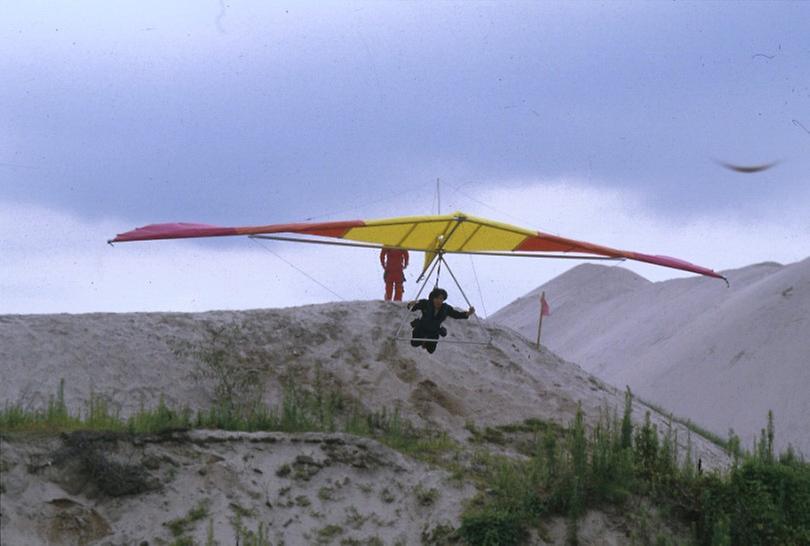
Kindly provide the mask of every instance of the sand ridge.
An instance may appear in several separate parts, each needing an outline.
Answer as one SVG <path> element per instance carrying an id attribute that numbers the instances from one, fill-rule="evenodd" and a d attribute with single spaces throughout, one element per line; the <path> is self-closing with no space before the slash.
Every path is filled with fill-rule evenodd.
<path id="1" fill-rule="evenodd" d="M 725 436 L 732 427 L 748 448 L 765 423 L 768 409 L 775 413 L 778 447 L 785 448 L 789 443 L 808 455 L 810 448 L 810 336 L 810 259 L 788 265 L 764 263 L 726 272 L 731 284 L 730 288 L 711 278 L 688 278 L 652 283 L 620 267 L 585 264 L 570 270 L 495 313 L 491 319 L 512 328 L 531 339 L 536 335 L 537 313 L 536 294 L 544 290 L 554 313 L 543 324 L 543 343 L 553 351 L 615 386 L 629 385 L 635 392 L 683 417 L 690 418 Z"/>

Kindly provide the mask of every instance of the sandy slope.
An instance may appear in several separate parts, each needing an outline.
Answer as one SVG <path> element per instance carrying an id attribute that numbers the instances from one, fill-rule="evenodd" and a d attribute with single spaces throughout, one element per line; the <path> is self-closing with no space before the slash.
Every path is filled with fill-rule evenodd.
<path id="1" fill-rule="evenodd" d="M 284 381 L 293 380 L 302 388 L 312 388 L 318 374 L 324 385 L 356 400 L 370 410 L 397 409 L 414 423 L 435 426 L 464 441 L 470 436 L 464 425 L 473 421 L 478 427 L 512 423 L 531 417 L 568 425 L 580 403 L 592 423 L 604 408 L 622 408 L 624 395 L 543 348 L 539 351 L 512 330 L 472 321 L 449 322 L 450 337 L 492 342 L 480 345 L 442 345 L 434 355 L 390 338 L 405 315 L 401 303 L 347 302 L 278 310 L 184 314 L 157 313 L 17 316 L 0 316 L 0 404 L 44 405 L 64 377 L 67 404 L 76 411 L 92 392 L 104 396 L 123 416 L 164 397 L 168 404 L 207 408 L 212 400 L 212 384 L 195 378 L 198 362 L 182 347 L 204 345 L 208 329 L 228 324 L 240 326 L 234 349 L 257 374 L 256 386 L 269 404 L 278 404 Z M 186 515 L 200 500 L 208 500 L 214 535 L 221 544 L 232 543 L 234 514 L 247 509 L 246 525 L 255 531 L 259 522 L 271 523 L 271 538 L 291 544 L 328 542 L 348 539 L 361 541 L 379 538 L 386 544 L 418 542 L 442 525 L 457 526 L 464 499 L 474 494 L 472 486 L 448 482 L 448 473 L 408 460 L 374 442 L 341 435 L 232 434 L 200 431 L 181 439 L 111 442 L 107 450 L 115 459 L 144 466 L 163 484 L 161 490 L 113 499 L 100 495 L 86 479 L 53 462 L 58 440 L 10 437 L 2 440 L 2 534 L 24 545 L 46 538 L 55 544 L 73 544 L 83 537 L 93 544 L 116 544 L 146 539 L 158 544 L 171 538 L 165 522 Z M 602 513 L 588 514 L 582 527 L 583 544 L 622 544 L 627 527 Z M 695 453 L 708 468 L 724 465 L 728 460 L 716 446 L 693 436 Z M 335 443 L 344 451 L 374 453 L 374 465 L 356 466 L 354 458 L 333 455 Z M 291 479 L 278 473 L 284 464 L 314 472 L 310 478 Z M 553 543 L 565 543 L 565 523 L 559 520 L 550 526 Z M 208 522 L 200 520 L 187 531 L 204 544 Z M 429 507 L 419 500 L 421 492 L 435 489 L 439 494 Z M 648 408 L 636 403 L 634 417 L 641 419 Z M 682 453 L 687 432 L 676 425 Z M 654 413 L 653 419 L 663 430 L 666 420 Z"/>
<path id="2" fill-rule="evenodd" d="M 186 517 L 193 508 L 204 505 L 205 516 L 185 525 L 183 535 L 194 539 L 194 544 L 206 544 L 209 531 L 218 544 L 236 544 L 237 514 L 244 529 L 257 533 L 261 522 L 265 535 L 275 544 L 322 544 L 377 539 L 379 544 L 419 544 L 423 536 L 435 535 L 442 526 L 457 527 L 463 500 L 474 495 L 474 487 L 450 478 L 446 471 L 429 468 L 371 440 L 340 434 L 229 433 L 218 431 L 197 431 L 148 439 L 136 443 L 122 439 L 106 439 L 96 442 L 109 458 L 149 469 L 150 490 L 139 494 L 110 497 L 99 490 L 92 477 L 77 471 L 76 460 L 60 461 L 60 443 L 54 438 L 14 438 L 3 442 L 5 503 L 2 512 L 2 543 L 17 546 L 41 544 L 167 544 L 174 540 L 168 523 Z"/>
<path id="3" fill-rule="evenodd" d="M 491 319 L 515 329 L 532 340 L 536 334 L 538 292 L 545 290 L 554 312 L 543 324 L 543 344 L 615 386 L 629 385 L 640 395 L 725 435 L 732 426 L 748 446 L 764 425 L 769 408 L 775 412 L 778 444 L 784 447 L 788 442 L 810 455 L 810 279 L 810 259 L 786 266 L 768 262 L 726 272 L 732 286 L 727 289 L 722 282 L 706 278 L 692 278 L 652 283 L 622 268 L 586 264 L 576 267 L 497 312 Z"/>
<path id="4" fill-rule="evenodd" d="M 459 437 L 466 437 L 465 423 L 470 420 L 481 426 L 512 423 L 533 417 L 568 425 L 580 403 L 589 419 L 595 420 L 603 407 L 623 408 L 623 394 L 602 384 L 575 365 L 564 361 L 545 349 L 538 350 L 510 330 L 489 326 L 485 330 L 477 320 L 448 322 L 449 339 L 492 341 L 491 345 L 444 344 L 432 355 L 391 338 L 405 315 L 402 304 L 378 302 L 347 302 L 274 310 L 178 314 L 156 313 L 10 316 L 0 316 L 0 358 L 4 380 L 0 386 L 0 403 L 13 402 L 42 406 L 55 391 L 60 378 L 65 378 L 66 401 L 75 408 L 93 392 L 108 396 L 112 405 L 126 415 L 142 405 L 151 406 L 162 396 L 171 405 L 187 404 L 193 408 L 210 407 L 211 385 L 193 379 L 197 366 L 193 358 L 176 353 L 185 340 L 204 345 L 206 328 L 238 323 L 241 333 L 238 345 L 248 365 L 258 370 L 264 399 L 272 405 L 279 402 L 283 381 L 292 378 L 301 385 L 312 385 L 318 369 L 326 385 L 354 398 L 371 410 L 396 409 L 419 424 L 433 424 Z M 645 410 L 639 407 L 635 414 L 641 419 Z"/>
<path id="5" fill-rule="evenodd" d="M 147 474 L 146 490 L 139 493 L 106 492 L 99 477 L 82 470 L 80 456 L 88 451 L 66 451 L 64 441 L 51 435 L 14 434 L 0 438 L 0 536 L 2 544 L 21 546 L 93 544 L 99 546 L 175 544 L 179 537 L 194 544 L 245 544 L 244 531 L 263 534 L 270 544 L 447 545 L 446 537 L 457 527 L 463 506 L 476 492 L 475 487 L 441 469 L 426 466 L 367 439 L 341 434 L 240 433 L 216 431 L 192 431 L 133 438 L 125 435 L 75 433 L 109 460 L 139 468 Z M 688 531 L 641 499 L 631 499 L 619 509 L 589 510 L 578 523 L 579 544 L 597 546 L 622 546 L 633 532 L 652 538 L 659 533 L 686 539 Z M 533 531 L 528 543 L 537 546 L 568 544 L 567 517 L 544 518 L 543 533 Z M 237 527 L 243 528 L 242 540 L 237 540 Z M 643 526 L 635 519 L 646 513 Z"/>

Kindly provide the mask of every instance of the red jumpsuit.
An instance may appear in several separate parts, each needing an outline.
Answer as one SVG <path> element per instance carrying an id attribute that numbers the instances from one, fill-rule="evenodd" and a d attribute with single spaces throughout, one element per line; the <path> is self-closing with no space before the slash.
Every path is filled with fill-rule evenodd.
<path id="1" fill-rule="evenodd" d="M 385 300 L 391 300 L 393 291 L 394 301 L 401 301 L 403 293 L 403 284 L 405 279 L 403 271 L 408 265 L 409 259 L 409 255 L 407 250 L 383 248 L 380 254 L 380 262 L 384 270 L 385 290 Z"/>

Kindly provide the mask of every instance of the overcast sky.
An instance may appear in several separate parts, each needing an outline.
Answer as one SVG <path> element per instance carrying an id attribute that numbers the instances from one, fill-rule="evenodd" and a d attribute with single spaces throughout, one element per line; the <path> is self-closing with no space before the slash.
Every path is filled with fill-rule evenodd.
<path id="1" fill-rule="evenodd" d="M 365 218 L 436 212 L 435 179 L 441 178 L 442 212 L 456 210 L 620 248 L 675 256 L 718 270 L 768 260 L 790 262 L 810 256 L 810 3 L 629 3 L 200 2 L 0 2 L 0 313 L 26 313 L 271 307 L 381 297 L 381 274 L 375 252 L 236 240 L 104 244 L 111 236 L 148 223 L 187 221 L 226 225 Z M 454 257 L 469 296 L 490 312 L 574 265 L 570 262 Z M 780 161 L 762 174 L 741 174 L 722 168 L 717 161 L 748 165 Z M 682 275 L 674 270 L 622 263 L 653 281 Z M 415 293 L 413 267 L 405 296 Z M 452 289 L 451 303 L 464 303 Z"/>

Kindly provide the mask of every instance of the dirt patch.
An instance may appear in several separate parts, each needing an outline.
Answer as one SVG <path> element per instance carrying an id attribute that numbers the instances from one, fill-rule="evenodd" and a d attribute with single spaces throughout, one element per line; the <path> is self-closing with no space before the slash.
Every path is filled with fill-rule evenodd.
<path id="1" fill-rule="evenodd" d="M 436 385 L 433 381 L 427 379 L 418 383 L 411 395 L 411 400 L 421 412 L 430 413 L 432 404 L 438 405 L 449 413 L 454 416 L 459 416 L 464 414 L 464 409 L 462 403 L 454 397 L 446 393 Z"/>
<path id="2" fill-rule="evenodd" d="M 93 509 L 66 498 L 57 498 L 45 504 L 40 530 L 41 536 L 47 538 L 48 544 L 61 545 L 81 545 L 90 544 L 112 533 L 112 529 L 107 521 Z"/>
<path id="3" fill-rule="evenodd" d="M 400 380 L 406 383 L 410 384 L 414 382 L 418 379 L 419 375 L 416 362 L 412 359 L 401 356 L 397 346 L 397 342 L 393 339 L 388 339 L 382 344 L 378 353 L 376 356 L 376 360 L 385 364 L 396 376 Z"/>
<path id="4" fill-rule="evenodd" d="M 414 382 L 419 378 L 419 373 L 415 362 L 409 359 L 401 358 L 397 358 L 390 361 L 390 366 L 395 375 L 402 381 L 409 384 Z"/>
<path id="5" fill-rule="evenodd" d="M 74 494 L 81 492 L 93 493 L 85 489 L 93 489 L 100 494 L 112 497 L 140 494 L 158 488 L 157 482 L 148 472 L 142 461 L 136 463 L 120 461 L 116 455 L 118 440 L 124 438 L 123 435 L 108 433 L 96 433 L 80 431 L 62 436 L 63 446 L 52 455 L 53 467 L 50 472 L 52 480 Z"/>
<path id="6" fill-rule="evenodd" d="M 376 360 L 383 362 L 387 362 L 393 358 L 398 358 L 399 352 L 396 344 L 396 340 L 389 338 L 382 343 L 379 351 L 376 356 Z"/>

